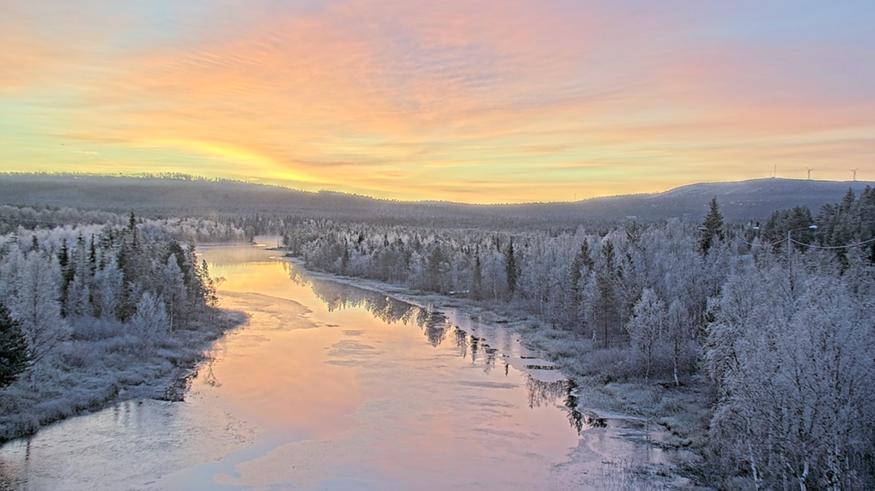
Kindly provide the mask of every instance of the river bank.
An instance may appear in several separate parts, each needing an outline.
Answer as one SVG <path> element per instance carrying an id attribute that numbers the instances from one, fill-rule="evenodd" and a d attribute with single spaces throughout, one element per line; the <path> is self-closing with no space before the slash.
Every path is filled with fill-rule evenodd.
<path id="1" fill-rule="evenodd" d="M 211 308 L 189 325 L 173 332 L 157 346 L 146 348 L 137 336 L 108 336 L 109 329 L 101 328 L 101 321 L 96 320 L 88 338 L 72 338 L 59 346 L 52 363 L 31 374 L 26 374 L 14 383 L 0 391 L 0 443 L 34 434 L 42 427 L 69 417 L 96 411 L 123 401 L 140 398 L 167 400 L 181 400 L 188 380 L 197 372 L 199 364 L 208 357 L 211 344 L 228 331 L 242 324 L 246 320 L 243 313 Z"/>
<path id="2" fill-rule="evenodd" d="M 465 298 L 420 291 L 376 280 L 309 270 L 300 258 L 285 256 L 287 260 L 306 272 L 307 276 L 380 293 L 423 308 L 441 312 L 453 323 L 489 341 L 497 330 L 509 330 L 518 335 L 518 341 L 535 355 L 545 358 L 578 384 L 580 396 L 578 406 L 582 411 L 609 420 L 629 422 L 634 421 L 651 430 L 646 431 L 648 444 L 672 454 L 675 465 L 673 469 L 653 469 L 633 468 L 621 469 L 626 474 L 677 474 L 690 481 L 684 485 L 702 481 L 702 452 L 707 434 L 707 425 L 709 417 L 707 385 L 696 379 L 689 380 L 680 387 L 676 387 L 668 380 L 652 380 L 648 382 L 616 379 L 594 368 L 599 361 L 583 362 L 586 355 L 600 356 L 586 339 L 574 332 L 553 327 L 522 310 L 505 304 L 489 304 Z"/>
<path id="3" fill-rule="evenodd" d="M 219 281 L 219 307 L 247 314 L 246 329 L 233 329 L 215 341 L 195 376 L 164 379 L 179 390 L 167 394 L 150 383 L 133 384 L 111 398 L 124 401 L 44 428 L 31 438 L 17 440 L 0 447 L 0 488 L 93 489 L 97 483 L 109 489 L 211 489 L 224 486 L 281 489 L 655 489 L 696 488 L 678 466 L 685 452 L 666 444 L 672 436 L 650 418 L 593 404 L 601 395 L 589 387 L 575 385 L 549 360 L 542 359 L 523 335 L 484 314 L 471 318 L 464 305 L 397 295 L 371 284 L 309 272 L 264 247 L 232 244 L 203 248 L 204 257 Z M 166 402 L 184 392 L 184 403 Z M 99 360 L 119 355 L 108 349 Z"/>

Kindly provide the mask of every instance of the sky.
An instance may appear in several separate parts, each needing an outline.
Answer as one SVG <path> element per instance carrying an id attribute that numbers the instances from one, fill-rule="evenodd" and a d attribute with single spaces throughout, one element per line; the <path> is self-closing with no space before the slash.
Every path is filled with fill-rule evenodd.
<path id="1" fill-rule="evenodd" d="M 145 173 L 173 172 L 277 184 L 307 190 L 327 189 L 404 200 L 434 199 L 481 203 L 573 200 L 596 196 L 658 191 L 691 182 L 736 180 L 771 176 L 804 178 L 809 167 L 813 178 L 848 180 L 856 167 L 859 179 L 875 180 L 875 1 L 548 1 L 276 0 L 0 1 L 0 171 L 22 172 Z"/>

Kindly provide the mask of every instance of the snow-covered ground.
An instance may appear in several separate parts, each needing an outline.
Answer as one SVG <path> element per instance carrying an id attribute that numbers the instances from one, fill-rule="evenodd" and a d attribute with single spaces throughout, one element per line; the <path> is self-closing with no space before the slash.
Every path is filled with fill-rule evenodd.
<path id="1" fill-rule="evenodd" d="M 195 371 L 198 364 L 208 353 L 211 343 L 226 331 L 242 323 L 246 316 L 237 312 L 215 310 L 187 328 L 176 330 L 154 347 L 147 349 L 138 336 L 103 335 L 109 332 L 117 333 L 117 326 L 105 325 L 107 321 L 89 319 L 90 336 L 67 341 L 60 347 L 55 359 L 0 391 L 0 442 L 33 433 L 46 424 L 75 415 L 100 409 L 120 401 L 138 398 L 150 398 L 177 400 L 183 396 L 185 383 Z"/>

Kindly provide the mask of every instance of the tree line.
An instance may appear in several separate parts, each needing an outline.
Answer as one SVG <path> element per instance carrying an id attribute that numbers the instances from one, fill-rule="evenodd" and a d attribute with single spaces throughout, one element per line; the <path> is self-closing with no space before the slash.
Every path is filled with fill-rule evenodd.
<path id="1" fill-rule="evenodd" d="M 42 375 L 64 363 L 57 355 L 59 346 L 69 339 L 93 337 L 98 325 L 102 330 L 100 338 L 124 337 L 133 340 L 132 348 L 145 354 L 155 344 L 209 310 L 216 300 L 215 289 L 205 261 L 199 260 L 193 245 L 184 246 L 172 238 L 166 227 L 138 220 L 132 213 L 126 225 L 109 224 L 37 230 L 4 236 L 0 246 L 0 388 L 10 384 L 23 374 L 28 372 L 31 383 L 37 383 Z"/>
<path id="2" fill-rule="evenodd" d="M 725 224 L 715 199 L 700 226 L 674 220 L 656 224 L 623 223 L 605 231 L 569 230 L 496 231 L 305 220 L 290 226 L 283 234 L 285 247 L 312 269 L 400 284 L 415 289 L 465 297 L 481 302 L 524 309 L 552 328 L 575 332 L 584 341 L 579 356 L 584 371 L 610 379 L 662 380 L 677 386 L 705 378 L 711 394 L 711 444 L 706 450 L 717 474 L 763 488 L 808 487 L 859 488 L 874 485 L 875 434 L 869 422 L 875 418 L 875 361 L 875 326 L 871 316 L 875 303 L 875 248 L 868 242 L 875 234 L 875 192 L 868 188 L 858 197 L 851 192 L 841 203 L 824 207 L 816 217 L 804 209 L 778 211 L 764 224 Z"/>
<path id="3" fill-rule="evenodd" d="M 128 220 L 128 215 L 109 211 L 87 210 L 65 207 L 37 207 L 0 205 L 0 235 L 10 234 L 15 235 L 40 234 L 58 227 L 92 225 L 125 225 Z M 150 232 L 160 229 L 160 233 L 181 241 L 212 242 L 242 240 L 253 237 L 245 232 L 243 227 L 237 226 L 238 221 L 245 225 L 252 217 L 167 217 L 156 216 L 139 218 L 140 226 Z"/>

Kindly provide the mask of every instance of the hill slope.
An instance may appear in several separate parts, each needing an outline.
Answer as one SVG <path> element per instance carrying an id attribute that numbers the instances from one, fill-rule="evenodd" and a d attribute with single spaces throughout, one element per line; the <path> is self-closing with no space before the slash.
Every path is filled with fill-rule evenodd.
<path id="1" fill-rule="evenodd" d="M 25 174 L 0 174 L 0 204 L 66 207 L 122 211 L 133 210 L 148 214 L 180 214 L 189 215 L 271 213 L 300 216 L 317 216 L 338 218 L 470 223 L 484 222 L 573 224 L 585 221 L 610 221 L 632 217 L 642 220 L 655 220 L 673 217 L 686 217 L 697 220 L 703 215 L 708 200 L 716 196 L 728 221 L 763 218 L 776 209 L 802 205 L 816 211 L 824 204 L 838 201 L 850 187 L 859 192 L 872 182 L 815 181 L 784 179 L 762 179 L 734 182 L 691 184 L 660 193 L 597 198 L 571 203 L 539 203 L 504 205 L 476 205 L 446 202 L 400 202 L 332 192 L 306 192 L 280 187 L 239 182 L 177 178 Z"/>

